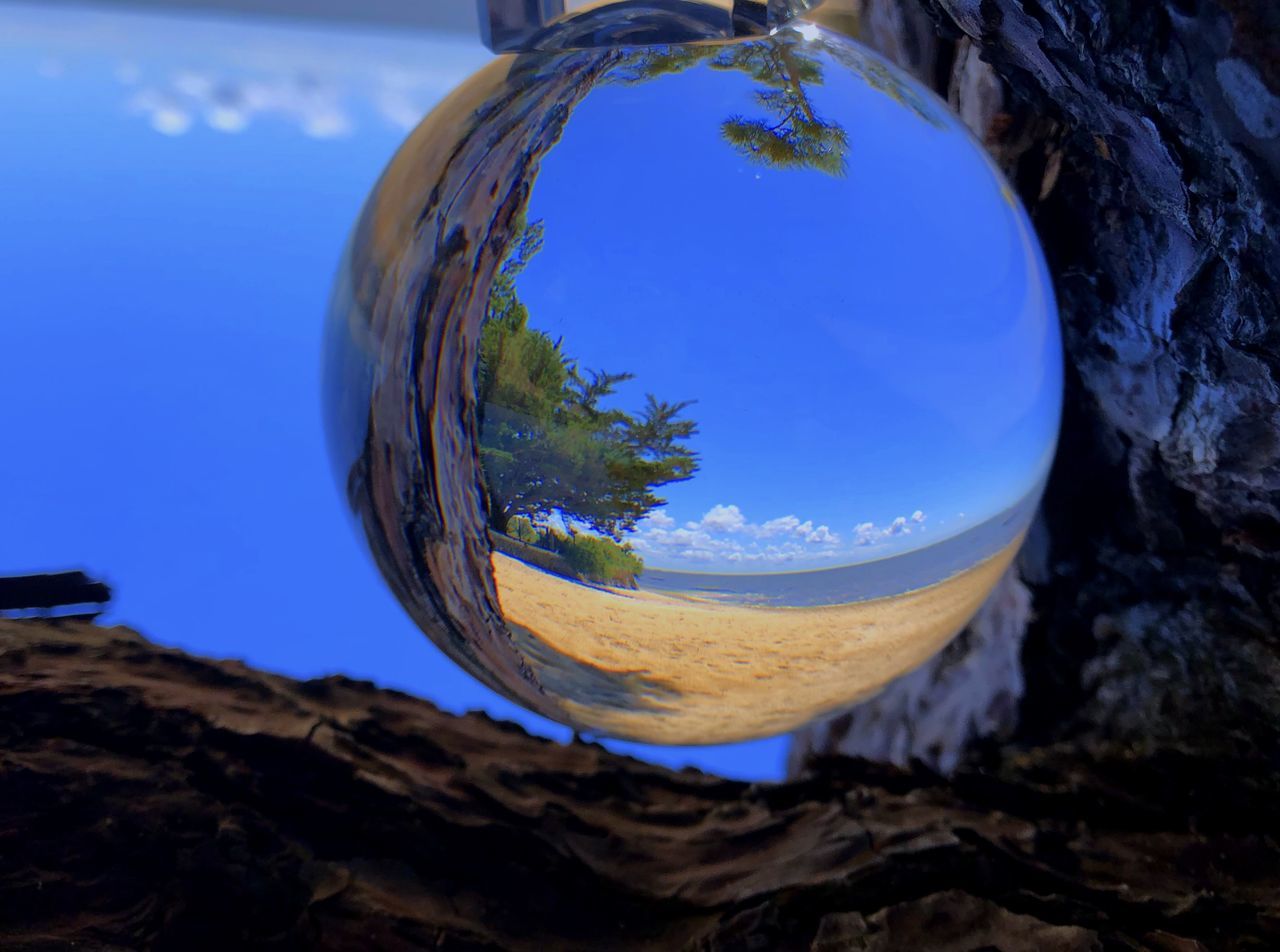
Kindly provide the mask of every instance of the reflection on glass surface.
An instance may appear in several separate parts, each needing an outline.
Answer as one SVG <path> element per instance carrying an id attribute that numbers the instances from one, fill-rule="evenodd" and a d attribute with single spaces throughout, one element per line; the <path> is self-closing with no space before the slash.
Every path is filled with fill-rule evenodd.
<path id="1" fill-rule="evenodd" d="M 418 624 L 471 672 L 535 710 L 587 730 L 661 743 L 710 743 L 780 732 L 875 689 L 934 654 L 967 622 L 1014 555 L 1035 509 L 1056 441 L 1062 361 L 1051 288 L 1030 225 L 1006 183 L 943 105 L 899 72 L 847 40 L 807 24 L 763 38 L 697 45 L 610 48 L 500 59 L 468 82 L 418 127 L 382 176 L 355 230 L 332 304 L 326 367 L 330 435 L 339 477 L 385 576 Z"/>
<path id="2" fill-rule="evenodd" d="M 479 0 L 480 25 L 485 44 L 496 52 L 563 50 L 629 44 L 633 46 L 764 35 L 782 27 L 803 13 L 820 5 L 823 0 L 534 0 Z"/>

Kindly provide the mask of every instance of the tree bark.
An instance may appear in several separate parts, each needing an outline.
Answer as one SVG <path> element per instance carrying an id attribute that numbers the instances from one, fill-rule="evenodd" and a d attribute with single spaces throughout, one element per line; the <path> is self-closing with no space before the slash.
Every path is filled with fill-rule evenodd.
<path id="1" fill-rule="evenodd" d="M 479 459 L 475 379 L 481 329 L 493 280 L 518 231 L 542 157 L 559 138 L 574 107 L 618 58 L 615 51 L 590 49 L 555 56 L 497 59 L 448 96 L 405 142 L 366 203 L 349 247 L 333 309 L 345 329 L 346 351 L 365 359 L 348 365 L 337 359 L 330 384 L 344 392 L 338 403 L 369 408 L 360 424 L 355 459 L 346 459 L 348 499 L 381 571 L 414 621 L 473 676 L 495 690 L 549 717 L 563 717 L 558 700 L 544 688 L 505 624 L 491 571 L 485 521 L 487 510 Z"/>
<path id="2" fill-rule="evenodd" d="M 1277 780 L 1252 761 L 1186 751 L 1145 758 L 1119 747 L 1052 747 L 962 768 L 952 779 L 853 760 L 830 763 L 818 778 L 781 785 L 748 785 L 689 771 L 675 773 L 579 743 L 561 746 L 479 715 L 450 716 L 421 700 L 340 677 L 300 682 L 155 646 L 131 631 L 74 623 L 11 621 L 0 623 L 0 939 L 4 949 L 612 949 L 782 950 L 913 949 L 1274 948 L 1280 941 Z M 1206 770 L 1234 782 L 1203 784 Z"/>
<path id="3" fill-rule="evenodd" d="M 801 734 L 792 758 L 797 770 L 811 754 L 882 750 L 898 737 L 897 753 L 951 765 L 983 734 L 1013 733 L 1023 743 L 1108 738 L 1148 746 L 1191 744 L 1275 757 L 1280 749 L 1280 337 L 1276 284 L 1280 252 L 1280 9 L 1262 0 L 1165 0 L 1140 4 L 1080 0 L 833 0 L 832 21 L 855 30 L 941 89 L 1010 172 L 1036 223 L 1057 281 L 1069 371 L 1064 430 L 1036 544 L 1023 553 L 1021 575 L 1033 598 L 1029 625 L 1018 621 L 1019 602 L 992 609 L 940 659 L 859 708 Z M 1021 670 L 981 661 L 1010 640 L 1021 653 Z M 921 11 L 934 15 L 943 40 L 921 43 Z M 1021 696 L 1015 716 L 992 717 L 993 702 Z"/>

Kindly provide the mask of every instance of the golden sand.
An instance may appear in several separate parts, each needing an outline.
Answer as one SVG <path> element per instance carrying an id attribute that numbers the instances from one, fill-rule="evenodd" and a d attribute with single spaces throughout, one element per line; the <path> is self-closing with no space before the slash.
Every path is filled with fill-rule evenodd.
<path id="1" fill-rule="evenodd" d="M 752 607 L 656 593 L 602 590 L 560 578 L 495 552 L 492 559 L 502 611 L 559 652 L 604 670 L 637 674 L 671 686 L 681 697 L 656 709 L 625 712 L 569 703 L 565 706 L 582 727 L 618 736 L 672 744 L 720 743 L 787 731 L 825 712 L 872 693 L 930 658 L 965 626 L 1017 552 L 1021 536 L 994 557 L 940 583 L 908 593 L 842 605 L 805 608 Z"/>

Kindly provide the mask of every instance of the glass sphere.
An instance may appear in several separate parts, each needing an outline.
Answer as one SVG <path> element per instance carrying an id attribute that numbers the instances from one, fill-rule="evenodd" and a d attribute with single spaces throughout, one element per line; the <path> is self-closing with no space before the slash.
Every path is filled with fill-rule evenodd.
<path id="1" fill-rule="evenodd" d="M 1060 337 L 1050 281 L 1030 223 L 1006 181 L 943 103 L 907 76 L 845 37 L 802 23 L 762 37 L 694 44 L 621 46 L 502 56 L 457 89 L 410 135 L 373 190 L 353 232 L 333 296 L 326 346 L 326 422 L 340 484 L 384 577 L 418 625 L 467 671 L 530 709 L 584 731 L 657 743 L 720 743 L 779 733 L 869 694 L 928 659 L 964 627 L 1014 557 L 1036 508 L 1056 444 L 1062 385 Z"/>

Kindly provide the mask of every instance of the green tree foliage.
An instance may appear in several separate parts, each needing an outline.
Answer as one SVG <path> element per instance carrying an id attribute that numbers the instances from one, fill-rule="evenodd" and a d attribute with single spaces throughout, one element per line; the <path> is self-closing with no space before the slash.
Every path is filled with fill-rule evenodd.
<path id="1" fill-rule="evenodd" d="M 654 490 L 692 477 L 699 464 L 687 441 L 696 434 L 696 423 L 681 416 L 691 402 L 669 403 L 647 394 L 644 408 L 636 415 L 610 405 L 617 388 L 633 375 L 581 370 L 565 353 L 561 342 L 529 326 L 529 312 L 516 293 L 515 279 L 543 244 L 542 222 L 523 226 L 494 283 L 481 339 L 477 389 L 481 418 L 481 458 L 488 494 L 490 526 L 505 534 L 514 516 L 537 518 L 557 514 L 570 523 L 616 539 L 664 501 Z"/>
<path id="2" fill-rule="evenodd" d="M 722 124 L 721 133 L 725 140 L 740 152 L 773 168 L 812 168 L 833 176 L 845 174 L 848 135 L 840 124 L 825 121 L 815 113 L 805 85 L 822 85 L 823 75 L 821 62 L 797 50 L 799 35 L 789 31 L 760 42 L 731 47 L 711 62 L 711 69 L 743 71 L 762 86 L 755 94 L 755 100 L 767 115 L 762 118 L 750 118 L 740 115 L 732 116 Z"/>
<path id="3" fill-rule="evenodd" d="M 721 135 L 727 143 L 747 157 L 773 168 L 810 168 L 835 176 L 844 175 L 849 138 L 841 125 L 821 119 L 813 107 L 807 88 L 824 84 L 823 64 L 806 51 L 804 39 L 795 31 L 783 31 L 766 38 L 727 46 L 650 47 L 636 52 L 615 72 L 615 80 L 628 83 L 646 82 L 703 64 L 714 70 L 743 72 L 759 85 L 753 98 L 766 114 L 762 117 L 730 116 L 721 123 Z"/>

